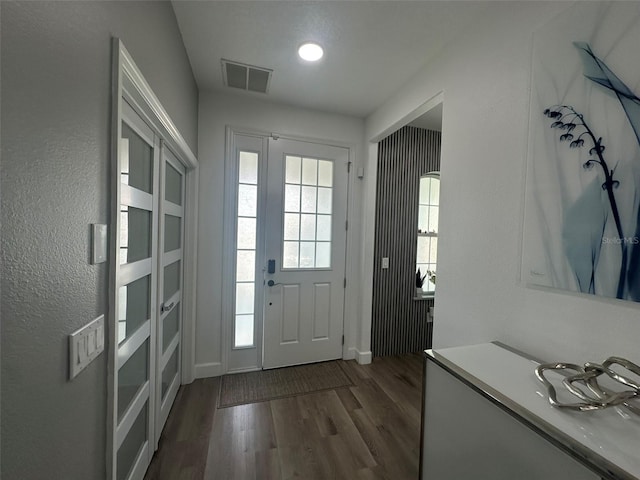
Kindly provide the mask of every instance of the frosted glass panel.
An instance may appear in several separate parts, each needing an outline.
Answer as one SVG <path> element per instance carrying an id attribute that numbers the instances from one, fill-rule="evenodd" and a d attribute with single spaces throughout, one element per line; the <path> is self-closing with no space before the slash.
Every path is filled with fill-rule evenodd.
<path id="1" fill-rule="evenodd" d="M 301 214 L 300 235 L 300 240 L 315 240 L 316 235 L 316 216 L 309 214 Z"/>
<path id="2" fill-rule="evenodd" d="M 331 265 L 331 242 L 318 242 L 316 245 L 316 268 L 329 268 Z"/>
<path id="3" fill-rule="evenodd" d="M 429 195 L 429 203 L 432 205 L 439 205 L 439 192 L 440 180 L 438 179 L 433 179 L 432 177 Z"/>
<path id="4" fill-rule="evenodd" d="M 306 158 L 302 158 L 302 184 L 311 185 L 317 185 L 317 176 L 318 162 L 316 159 Z"/>
<path id="5" fill-rule="evenodd" d="M 319 241 L 331 241 L 331 215 L 317 215 L 317 232 L 316 239 Z"/>
<path id="6" fill-rule="evenodd" d="M 182 205 L 182 175 L 166 161 L 165 186 L 165 200 L 166 200 L 178 205 Z"/>
<path id="7" fill-rule="evenodd" d="M 239 155 L 239 183 L 257 184 L 258 174 L 258 154 L 253 152 L 246 152 L 242 151 Z"/>
<path id="8" fill-rule="evenodd" d="M 331 161 L 321 160 L 318 163 L 318 185 L 326 187 L 332 187 L 333 173 L 333 165 Z"/>
<path id="9" fill-rule="evenodd" d="M 429 207 L 422 205 L 419 206 L 419 207 L 418 230 L 423 233 L 427 233 L 429 224 L 428 219 L 428 209 Z"/>
<path id="10" fill-rule="evenodd" d="M 300 212 L 300 186 L 292 185 L 285 185 L 285 211 L 290 212 Z"/>
<path id="11" fill-rule="evenodd" d="M 429 261 L 430 237 L 420 236 L 422 237 L 418 237 L 417 250 L 417 263 L 419 264 L 428 263 Z M 421 273 L 426 273 L 425 271 Z"/>
<path id="12" fill-rule="evenodd" d="M 163 321 L 163 354 L 171 342 L 175 337 L 179 330 L 179 319 L 180 305 L 178 302 L 166 316 Z"/>
<path id="13" fill-rule="evenodd" d="M 149 377 L 148 373 L 149 353 L 149 341 L 148 338 L 118 371 L 118 422 L 120 421 L 139 390 Z"/>
<path id="14" fill-rule="evenodd" d="M 252 282 L 255 278 L 255 251 L 251 250 L 239 250 L 237 253 L 236 276 L 236 281 L 239 282 L 248 281 Z"/>
<path id="15" fill-rule="evenodd" d="M 318 202 L 317 213 L 330 214 L 332 213 L 332 188 L 318 188 Z"/>
<path id="16" fill-rule="evenodd" d="M 244 218 L 238 218 L 237 239 L 237 249 L 254 249 L 256 244 L 256 218 Z"/>
<path id="17" fill-rule="evenodd" d="M 121 205 L 121 209 L 120 218 L 121 222 L 120 239 L 120 264 L 131 263 L 151 257 L 151 212 L 149 211 L 123 205 Z"/>
<path id="18" fill-rule="evenodd" d="M 284 240 L 299 240 L 300 219 L 300 215 L 295 213 L 286 213 L 284 217 Z"/>
<path id="19" fill-rule="evenodd" d="M 166 301 L 174 295 L 180 288 L 181 261 L 177 261 L 169 265 L 164 268 L 164 301 Z"/>
<path id="20" fill-rule="evenodd" d="M 181 218 L 170 215 L 165 215 L 165 226 L 164 251 L 168 252 L 182 248 L 181 247 Z"/>
<path id="21" fill-rule="evenodd" d="M 144 444 L 147 440 L 148 410 L 148 402 L 147 402 L 134 422 L 126 437 L 117 452 L 117 461 L 116 480 L 126 480 Z"/>
<path id="22" fill-rule="evenodd" d="M 254 314 L 254 302 L 255 290 L 254 283 L 236 283 L 236 314 Z"/>
<path id="23" fill-rule="evenodd" d="M 118 297 L 118 343 L 121 344 L 130 336 L 146 321 L 150 318 L 150 274 L 137 280 L 119 288 Z"/>
<path id="24" fill-rule="evenodd" d="M 235 346 L 237 347 L 252 346 L 254 342 L 253 343 L 254 329 L 254 315 L 236 315 L 235 336 Z"/>
<path id="25" fill-rule="evenodd" d="M 431 232 L 437 232 L 438 228 L 438 214 L 439 208 L 436 206 L 430 206 L 429 208 L 428 206 L 429 212 L 428 231 Z"/>
<path id="26" fill-rule="evenodd" d="M 299 157 L 286 156 L 286 165 L 285 182 L 290 183 L 301 184 L 301 158 Z"/>
<path id="27" fill-rule="evenodd" d="M 122 162 L 121 167 L 121 182 L 130 186 L 148 193 L 153 193 L 153 148 L 129 126 L 123 122 L 122 125 L 122 138 L 128 139 L 128 163 Z"/>
<path id="28" fill-rule="evenodd" d="M 162 373 L 161 396 L 162 400 L 163 400 L 170 386 L 178 371 L 178 354 L 179 348 L 176 348 L 171 356 Z"/>
<path id="29" fill-rule="evenodd" d="M 317 187 L 303 186 L 302 191 L 301 211 L 307 213 L 316 213 L 316 203 Z"/>
<path id="30" fill-rule="evenodd" d="M 293 242 L 285 241 L 283 247 L 283 268 L 297 268 L 298 266 L 299 253 L 298 246 L 298 242 Z"/>
<path id="31" fill-rule="evenodd" d="M 315 242 L 300 242 L 300 267 L 302 268 L 315 266 Z"/>
<path id="32" fill-rule="evenodd" d="M 435 237 L 431 239 L 430 252 L 429 258 L 431 263 L 436 263 L 437 259 L 437 244 L 438 240 L 437 237 Z"/>
<path id="33" fill-rule="evenodd" d="M 419 203 L 424 205 L 429 204 L 431 179 L 428 177 L 422 177 L 420 180 Z"/>
<path id="34" fill-rule="evenodd" d="M 257 187 L 254 185 L 246 185 L 242 184 L 238 186 L 238 216 L 255 217 L 257 210 Z"/>

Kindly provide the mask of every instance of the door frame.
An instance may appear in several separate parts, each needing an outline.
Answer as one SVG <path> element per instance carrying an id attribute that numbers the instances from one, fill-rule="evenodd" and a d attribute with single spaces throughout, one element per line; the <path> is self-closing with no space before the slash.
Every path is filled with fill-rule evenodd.
<path id="1" fill-rule="evenodd" d="M 348 150 L 348 161 L 353 169 L 355 165 L 355 146 L 349 143 L 326 139 L 271 132 L 256 129 L 226 125 L 225 130 L 225 176 L 224 213 L 223 261 L 222 282 L 222 370 L 220 374 L 262 370 L 263 340 L 263 325 L 259 326 L 260 338 L 256 338 L 256 365 L 230 369 L 229 359 L 230 353 L 233 349 L 233 329 L 235 261 L 234 257 L 225 253 L 235 251 L 235 227 L 237 186 L 236 141 L 237 136 L 255 137 L 263 139 L 262 161 L 268 158 L 268 138 L 282 139 L 344 148 Z M 348 319 L 349 303 L 348 298 L 358 292 L 350 278 L 352 267 L 349 252 L 353 243 L 352 228 L 348 227 L 346 234 L 345 246 L 346 256 L 344 276 L 346 280 L 345 297 L 343 304 L 343 336 L 342 359 L 354 358 L 353 347 L 355 325 L 351 325 L 356 319 Z M 352 221 L 351 217 L 354 175 L 351 171 L 347 185 L 347 195 L 346 216 L 349 226 Z M 260 245 L 261 251 L 256 260 L 264 256 L 264 245 Z M 258 238 L 263 239 L 263 233 L 258 231 Z"/>
<path id="2" fill-rule="evenodd" d="M 157 135 L 165 142 L 186 168 L 185 189 L 184 248 L 183 253 L 184 267 L 182 341 L 181 363 L 182 385 L 194 381 L 195 351 L 196 279 L 197 251 L 198 179 L 199 171 L 197 159 L 146 80 L 121 40 L 113 36 L 112 43 L 112 85 L 110 166 L 111 186 L 109 242 L 109 311 L 106 337 L 108 362 L 107 375 L 107 443 L 106 462 L 107 478 L 114 479 L 117 451 L 115 434 L 117 423 L 114 400 L 117 393 L 116 377 L 117 367 L 117 290 L 116 285 L 119 267 L 116 263 L 117 256 L 120 188 L 118 167 L 119 163 L 122 114 L 124 97 L 141 118 L 155 130 Z M 155 447 L 155 439 L 149 439 L 151 448 Z"/>

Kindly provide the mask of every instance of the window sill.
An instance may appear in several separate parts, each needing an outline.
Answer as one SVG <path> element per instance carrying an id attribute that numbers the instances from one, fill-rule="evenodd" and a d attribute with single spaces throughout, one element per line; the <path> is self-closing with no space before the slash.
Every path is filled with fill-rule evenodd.
<path id="1" fill-rule="evenodd" d="M 435 292 L 426 292 L 419 296 L 414 296 L 413 299 L 414 301 L 418 301 L 433 300 L 435 297 Z"/>

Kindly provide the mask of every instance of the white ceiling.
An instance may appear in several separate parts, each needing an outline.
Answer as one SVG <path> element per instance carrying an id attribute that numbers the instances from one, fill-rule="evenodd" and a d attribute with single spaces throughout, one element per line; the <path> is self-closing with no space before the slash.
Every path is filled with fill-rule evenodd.
<path id="1" fill-rule="evenodd" d="M 326 1 L 195 1 L 173 0 L 173 6 L 197 83 L 202 91 L 222 91 L 239 95 L 247 95 L 302 107 L 360 117 L 365 117 L 396 92 L 446 44 L 462 32 L 489 4 L 478 1 Z M 250 93 L 223 86 L 221 58 L 227 59 L 274 70 L 268 94 Z M 308 39 L 319 43 L 325 48 L 325 57 L 317 64 L 308 64 L 297 58 L 297 47 Z"/>

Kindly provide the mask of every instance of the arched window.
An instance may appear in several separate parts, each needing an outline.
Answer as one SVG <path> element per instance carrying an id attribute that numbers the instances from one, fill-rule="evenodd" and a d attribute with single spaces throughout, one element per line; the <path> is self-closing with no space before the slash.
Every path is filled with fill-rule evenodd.
<path id="1" fill-rule="evenodd" d="M 439 172 L 430 172 L 420 178 L 417 247 L 416 272 L 419 268 L 421 275 L 426 275 L 422 290 L 428 294 L 435 291 L 437 250 L 438 242 L 438 229 L 439 207 L 440 176 Z"/>

